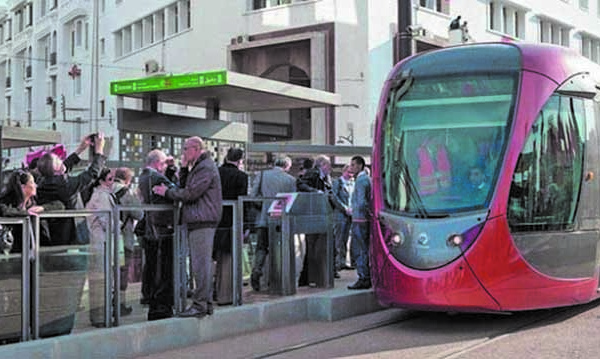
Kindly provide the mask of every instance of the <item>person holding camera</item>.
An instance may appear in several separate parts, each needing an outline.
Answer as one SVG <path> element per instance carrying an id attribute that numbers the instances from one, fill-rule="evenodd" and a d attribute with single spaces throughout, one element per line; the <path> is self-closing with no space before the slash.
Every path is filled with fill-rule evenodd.
<path id="1" fill-rule="evenodd" d="M 38 204 L 42 205 L 57 200 L 63 203 L 66 209 L 84 209 L 80 193 L 85 188 L 91 184 L 98 176 L 105 163 L 105 157 L 103 153 L 105 142 L 103 133 L 85 136 L 76 150 L 63 161 L 60 157 L 53 153 L 45 153 L 38 161 L 37 166 L 40 176 L 37 191 Z M 80 219 L 76 221 L 81 231 L 76 230 L 75 221 L 71 219 L 49 219 L 49 224 L 51 236 L 49 242 L 41 244 L 58 245 L 88 243 L 90 238 L 86 238 L 85 221 Z M 69 171 L 81 161 L 80 155 L 91 146 L 92 150 L 89 167 L 76 176 L 67 175 Z"/>

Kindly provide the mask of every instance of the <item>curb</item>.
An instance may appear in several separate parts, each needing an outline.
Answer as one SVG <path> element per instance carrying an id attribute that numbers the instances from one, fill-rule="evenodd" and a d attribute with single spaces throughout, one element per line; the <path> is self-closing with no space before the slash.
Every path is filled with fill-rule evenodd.
<path id="1" fill-rule="evenodd" d="M 213 315 L 200 320 L 193 318 L 173 318 L 151 322 L 144 322 L 87 332 L 8 345 L 0 347 L 0 357 L 14 358 L 65 359 L 96 358 L 127 358 L 158 353 L 174 349 L 218 340 L 260 330 L 282 327 L 291 323 L 310 321 L 335 321 L 384 309 L 377 302 L 371 290 L 357 291 L 337 291 L 333 290 L 319 293 L 311 296 L 283 298 L 262 303 L 226 308 L 218 311 Z"/>

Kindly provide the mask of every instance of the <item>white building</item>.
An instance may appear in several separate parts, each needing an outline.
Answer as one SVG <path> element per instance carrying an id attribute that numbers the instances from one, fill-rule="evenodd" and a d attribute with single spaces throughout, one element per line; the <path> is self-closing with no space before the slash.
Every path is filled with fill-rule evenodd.
<path id="1" fill-rule="evenodd" d="M 249 138 L 254 141 L 279 141 L 318 144 L 371 145 L 374 117 L 382 84 L 394 62 L 396 33 L 411 34 L 414 52 L 461 42 L 512 41 L 547 42 L 570 47 L 596 62 L 600 62 L 600 0 L 518 0 L 412 0 L 412 28 L 398 30 L 398 4 L 408 0 L 232 0 L 224 1 L 188 0 L 7 0 L 5 9 L 0 14 L 0 103 L 2 124 L 61 130 L 65 143 L 72 147 L 84 134 L 100 130 L 118 139 L 116 127 L 117 99 L 109 94 L 109 83 L 114 80 L 143 77 L 155 73 L 180 73 L 225 69 L 339 93 L 344 104 L 334 109 L 307 109 L 247 114 L 221 114 L 221 119 L 251 123 Z M 159 104 L 157 110 L 161 112 L 203 117 L 204 110 L 179 105 Z M 449 24 L 460 14 L 461 32 L 449 35 Z M 124 107 L 141 110 L 143 104 L 138 100 L 125 100 Z M 113 151 L 110 158 L 119 159 L 118 151 Z M 94 77 L 94 68 L 98 70 L 98 82 Z M 99 29 L 95 37 L 95 18 Z"/>

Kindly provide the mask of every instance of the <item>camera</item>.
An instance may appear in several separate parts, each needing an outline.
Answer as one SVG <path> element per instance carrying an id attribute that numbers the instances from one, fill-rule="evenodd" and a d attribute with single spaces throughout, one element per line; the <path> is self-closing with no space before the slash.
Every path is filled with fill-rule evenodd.
<path id="1" fill-rule="evenodd" d="M 98 133 L 93 133 L 92 135 L 91 133 L 88 137 L 92 146 L 96 144 L 96 141 L 98 137 Z"/>
<path id="2" fill-rule="evenodd" d="M 89 159 L 92 159 L 96 151 L 96 150 L 95 146 L 98 138 L 98 133 L 93 133 L 89 135 L 88 138 L 90 142 L 89 151 Z"/>

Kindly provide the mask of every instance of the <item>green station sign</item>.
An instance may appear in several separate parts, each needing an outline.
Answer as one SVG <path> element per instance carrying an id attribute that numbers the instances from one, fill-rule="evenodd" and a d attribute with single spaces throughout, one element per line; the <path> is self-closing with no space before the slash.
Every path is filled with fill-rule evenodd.
<path id="1" fill-rule="evenodd" d="M 152 77 L 136 79 L 113 81 L 110 85 L 110 91 L 112 95 L 123 95 L 139 93 L 163 91 L 164 90 L 173 90 L 189 88 L 196 88 L 223 85 L 227 84 L 227 73 L 225 70 L 217 71 L 190 73 L 178 75 L 167 75 Z"/>

